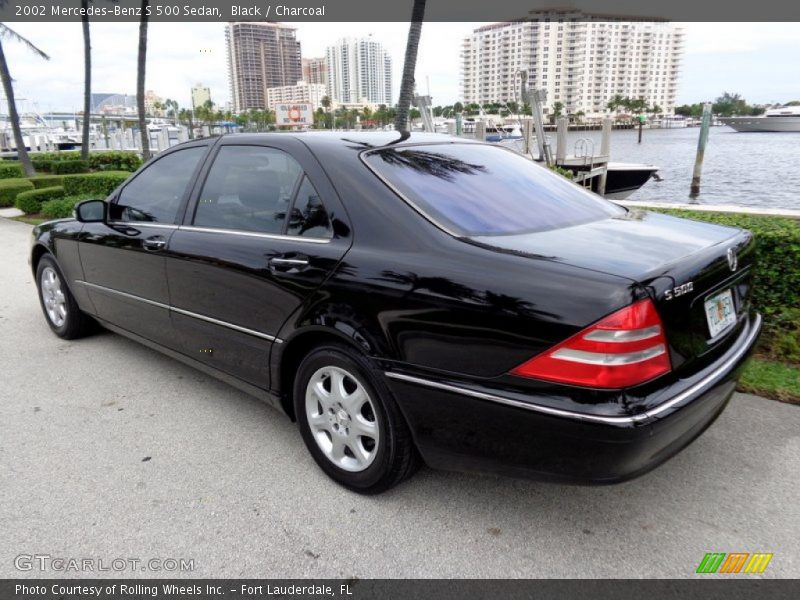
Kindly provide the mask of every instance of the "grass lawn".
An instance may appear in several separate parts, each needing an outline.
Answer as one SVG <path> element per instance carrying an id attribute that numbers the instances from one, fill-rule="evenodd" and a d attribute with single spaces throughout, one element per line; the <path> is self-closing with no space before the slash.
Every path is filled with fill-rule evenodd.
<path id="1" fill-rule="evenodd" d="M 757 355 L 749 361 L 744 370 L 737 389 L 741 391 L 794 404 L 800 404 L 800 365 L 792 365 L 766 359 Z"/>
<path id="2" fill-rule="evenodd" d="M 37 214 L 30 214 L 12 218 L 14 220 L 26 223 L 33 225 L 37 225 L 52 219 L 50 219 Z"/>

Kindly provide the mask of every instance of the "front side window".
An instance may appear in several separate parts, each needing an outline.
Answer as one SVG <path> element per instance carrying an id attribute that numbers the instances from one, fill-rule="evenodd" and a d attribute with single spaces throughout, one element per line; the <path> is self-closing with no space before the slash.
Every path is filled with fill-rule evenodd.
<path id="1" fill-rule="evenodd" d="M 174 223 L 183 197 L 194 173 L 206 150 L 204 145 L 176 151 L 157 160 L 147 167 L 129 183 L 124 187 L 116 202 L 110 206 L 110 218 L 115 221 L 132 222 L 141 222 Z"/>
<path id="2" fill-rule="evenodd" d="M 218 153 L 210 170 L 199 198 L 193 224 L 202 227 L 275 234 L 283 233 L 287 214 L 302 173 L 300 165 L 288 154 L 278 149 L 255 146 L 223 146 Z"/>
<path id="3" fill-rule="evenodd" d="M 433 145 L 381 149 L 364 154 L 367 164 L 390 183 L 425 215 L 458 235 L 475 236 L 513 234 L 557 229 L 623 214 L 625 210 L 606 201 L 514 152 L 482 144 L 439 144 Z"/>

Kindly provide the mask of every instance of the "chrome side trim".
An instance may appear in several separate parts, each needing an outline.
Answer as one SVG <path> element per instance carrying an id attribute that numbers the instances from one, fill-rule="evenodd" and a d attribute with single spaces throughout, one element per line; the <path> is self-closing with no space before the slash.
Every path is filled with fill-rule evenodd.
<path id="1" fill-rule="evenodd" d="M 247 334 L 256 337 L 280 344 L 283 340 L 274 336 L 213 318 L 148 299 L 114 289 L 80 280 L 75 280 L 76 283 L 86 286 L 141 302 L 194 318 Z"/>
<path id="2" fill-rule="evenodd" d="M 182 225 L 176 229 L 183 231 L 192 231 L 206 233 L 213 233 L 231 235 L 236 235 L 246 237 L 251 237 L 280 240 L 323 244 L 330 243 L 333 238 L 322 238 L 306 237 L 276 234 L 272 234 L 225 229 L 190 226 Z"/>
<path id="3" fill-rule="evenodd" d="M 745 340 L 738 349 L 710 374 L 671 399 L 641 414 L 623 417 L 613 417 L 588 414 L 552 408 L 491 394 L 395 372 L 385 372 L 386 377 L 450 392 L 555 416 L 578 420 L 619 425 L 639 423 L 655 417 L 675 406 L 706 390 L 718 382 L 750 349 L 760 329 L 762 319 L 760 314 L 756 314 L 747 331 L 742 334 Z"/>
<path id="4" fill-rule="evenodd" d="M 628 417 L 617 417 L 594 415 L 563 410 L 520 401 L 505 397 L 476 391 L 458 386 L 451 385 L 394 372 L 384 372 L 387 377 L 476 398 L 525 409 L 555 416 L 579 420 L 612 424 L 626 424 L 643 421 L 648 418 L 645 414 Z"/>
<path id="5" fill-rule="evenodd" d="M 219 320 L 203 315 L 172 306 L 170 310 L 177 313 L 218 325 L 256 337 L 279 343 L 283 343 L 283 340 L 280 339 L 268 334 Z"/>

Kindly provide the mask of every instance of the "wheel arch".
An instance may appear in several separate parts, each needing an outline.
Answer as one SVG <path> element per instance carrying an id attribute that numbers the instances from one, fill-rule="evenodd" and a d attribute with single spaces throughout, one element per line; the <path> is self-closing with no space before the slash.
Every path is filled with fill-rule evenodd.
<path id="1" fill-rule="evenodd" d="M 38 241 L 31 250 L 31 260 L 30 262 L 33 273 L 35 277 L 37 271 L 38 265 L 42 257 L 47 254 L 53 255 L 50 249 L 44 244 Z"/>
<path id="2" fill-rule="evenodd" d="M 348 335 L 336 328 L 317 326 L 310 326 L 296 332 L 288 339 L 279 344 L 273 349 L 273 353 L 277 352 L 273 361 L 272 388 L 279 396 L 283 410 L 294 422 L 296 418 L 292 395 L 297 369 L 305 356 L 314 349 L 326 343 L 337 343 L 353 349 L 370 359 L 372 349 L 367 341 L 359 336 Z"/>

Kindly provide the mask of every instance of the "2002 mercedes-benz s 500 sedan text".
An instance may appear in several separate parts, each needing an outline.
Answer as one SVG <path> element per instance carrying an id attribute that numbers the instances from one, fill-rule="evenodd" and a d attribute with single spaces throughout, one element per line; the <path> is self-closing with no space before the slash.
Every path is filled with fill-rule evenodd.
<path id="1" fill-rule="evenodd" d="M 485 471 L 577 482 L 610 483 L 642 474 L 681 450 L 715 420 L 731 397 L 739 369 L 760 332 L 761 319 L 749 305 L 754 243 L 750 232 L 618 207 L 506 149 L 444 136 L 388 133 L 238 134 L 189 142 L 160 153 L 105 199 L 79 203 L 75 217 L 35 227 L 30 258 L 48 326 L 63 339 L 85 335 L 95 322 L 191 364 L 264 399 L 296 419 L 306 445 L 320 467 L 336 481 L 363 494 L 383 491 L 410 475 L 421 460 L 437 468 Z"/>

